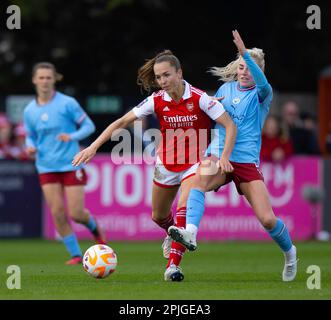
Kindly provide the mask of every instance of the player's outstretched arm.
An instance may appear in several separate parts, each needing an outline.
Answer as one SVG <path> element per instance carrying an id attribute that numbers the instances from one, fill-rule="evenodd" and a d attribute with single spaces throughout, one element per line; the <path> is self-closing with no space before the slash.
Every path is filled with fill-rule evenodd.
<path id="1" fill-rule="evenodd" d="M 229 160 L 231 153 L 235 143 L 237 132 L 237 128 L 236 126 L 230 117 L 225 111 L 220 117 L 215 120 L 216 122 L 220 124 L 225 128 L 226 132 L 225 142 L 223 151 L 221 157 L 219 161 L 219 166 L 221 170 L 221 173 L 233 172 L 233 168 Z"/>
<path id="2" fill-rule="evenodd" d="M 239 52 L 245 61 L 249 70 L 250 71 L 255 82 L 257 87 L 258 92 L 259 100 L 262 101 L 272 92 L 272 89 L 263 71 L 258 65 L 254 59 L 250 56 L 238 31 L 236 30 L 232 32 L 233 36 L 233 40 Z"/>
<path id="3" fill-rule="evenodd" d="M 72 162 L 73 166 L 78 166 L 83 163 L 88 163 L 94 156 L 99 148 L 106 142 L 110 139 L 112 135 L 115 130 L 127 127 L 130 123 L 137 119 L 137 117 L 132 110 L 108 126 L 92 144 L 88 147 L 77 154 L 75 156 Z"/>
<path id="4" fill-rule="evenodd" d="M 243 56 L 247 50 L 246 49 L 245 45 L 238 31 L 237 30 L 233 30 L 235 31 L 232 31 L 233 38 L 233 42 L 234 42 L 240 54 L 241 55 Z"/>

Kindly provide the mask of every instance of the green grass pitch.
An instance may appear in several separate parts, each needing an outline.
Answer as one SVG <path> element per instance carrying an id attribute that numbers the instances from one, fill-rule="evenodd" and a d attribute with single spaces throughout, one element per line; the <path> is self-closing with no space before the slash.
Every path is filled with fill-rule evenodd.
<path id="1" fill-rule="evenodd" d="M 164 300 L 168 299 L 179 300 L 213 300 L 234 299 L 238 300 L 255 299 L 331 299 L 331 243 L 303 242 L 297 243 L 299 262 L 297 279 L 293 282 L 287 283 L 281 282 L 281 273 L 283 266 L 283 256 L 277 246 L 271 242 L 264 243 L 250 242 L 200 242 L 196 252 L 186 254 L 181 264 L 186 278 L 181 283 L 166 282 L 162 279 L 166 262 L 161 253 L 161 242 L 113 242 L 109 244 L 118 254 L 118 264 L 116 272 L 106 279 L 94 279 L 87 274 L 81 266 L 65 266 L 64 262 L 68 256 L 62 243 L 54 241 L 36 240 L 0 240 L 0 300 L 23 299 L 98 299 L 121 300 Z M 10 265 L 18 265 L 21 271 L 21 289 L 8 289 L 6 284 L 9 276 L 6 269 Z M 307 273 L 307 268 L 311 265 L 319 266 L 321 273 L 321 288 L 312 290 L 307 288 L 307 280 L 313 274 Z M 90 241 L 81 241 L 83 251 L 93 244 Z"/>

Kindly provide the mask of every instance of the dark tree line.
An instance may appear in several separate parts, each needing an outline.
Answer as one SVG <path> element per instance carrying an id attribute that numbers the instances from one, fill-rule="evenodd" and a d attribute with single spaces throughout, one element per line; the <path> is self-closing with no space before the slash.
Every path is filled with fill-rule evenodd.
<path id="1" fill-rule="evenodd" d="M 240 1 L 128 0 L 27 0 L 7 1 L 3 0 L 0 5 L 0 79 L 1 95 L 17 93 L 31 93 L 30 72 L 32 66 L 36 61 L 48 60 L 55 63 L 60 72 L 64 74 L 66 90 L 80 97 L 92 93 L 138 96 L 140 92 L 136 85 L 136 71 L 145 60 L 164 48 L 170 48 L 182 61 L 185 78 L 192 83 L 202 88 L 213 90 L 218 86 L 216 80 L 206 73 L 208 67 L 224 65 L 235 57 L 235 49 L 232 43 L 231 30 L 237 28 L 243 36 L 248 47 L 262 47 L 266 53 L 266 72 L 273 86 L 281 91 L 316 91 L 318 75 L 322 69 L 331 63 L 331 44 L 330 37 L 331 5 L 327 2 L 315 1 L 314 4 L 319 4 L 322 12 L 322 30 L 307 30 L 306 23 L 307 16 L 306 9 L 311 1 Z M 11 4 L 17 4 L 22 10 L 22 29 L 13 31 L 6 30 L 6 7 Z"/>

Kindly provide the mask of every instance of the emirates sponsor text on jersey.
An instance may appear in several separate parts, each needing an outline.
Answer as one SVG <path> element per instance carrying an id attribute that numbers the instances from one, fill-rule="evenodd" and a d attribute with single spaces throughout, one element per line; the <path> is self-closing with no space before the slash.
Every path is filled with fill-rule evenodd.
<path id="1" fill-rule="evenodd" d="M 178 116 L 180 115 L 172 116 L 167 116 L 163 115 L 163 117 L 164 121 L 168 123 L 170 127 L 174 128 L 191 127 L 193 126 L 193 122 L 198 120 L 198 115 L 194 114 L 196 115 Z"/>

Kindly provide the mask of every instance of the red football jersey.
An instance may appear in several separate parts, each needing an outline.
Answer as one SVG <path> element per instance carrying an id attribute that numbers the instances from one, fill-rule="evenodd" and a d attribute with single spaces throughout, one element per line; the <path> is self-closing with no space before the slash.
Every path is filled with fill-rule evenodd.
<path id="1" fill-rule="evenodd" d="M 184 171 L 199 161 L 209 143 L 210 131 L 212 124 L 212 120 L 215 120 L 222 115 L 225 111 L 221 103 L 210 97 L 204 92 L 192 86 L 185 81 L 185 90 L 182 98 L 178 103 L 169 96 L 166 91 L 162 90 L 154 93 L 132 110 L 138 118 L 140 118 L 149 114 L 155 113 L 160 123 L 160 128 L 162 136 L 160 144 L 157 153 L 165 167 L 170 171 L 177 172 Z"/>

